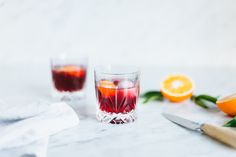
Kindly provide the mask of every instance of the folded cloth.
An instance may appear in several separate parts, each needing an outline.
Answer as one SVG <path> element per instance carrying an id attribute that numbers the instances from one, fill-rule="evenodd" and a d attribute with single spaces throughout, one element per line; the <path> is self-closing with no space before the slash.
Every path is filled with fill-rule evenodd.
<path id="1" fill-rule="evenodd" d="M 38 99 L 31 98 L 20 96 L 15 96 L 13 97 L 8 97 L 2 100 L 0 100 L 0 122 L 3 121 L 9 121 L 20 120 L 38 115 L 39 114 L 48 110 L 48 107 L 52 104 L 48 102 Z"/>
<path id="2" fill-rule="evenodd" d="M 49 105 L 45 105 L 46 110 L 40 109 L 37 114 L 31 115 L 27 118 L 22 118 L 16 119 L 15 116 L 12 120 L 10 116 L 6 118 L 0 118 L 0 156 L 5 157 L 7 150 L 10 154 L 16 150 L 18 156 L 22 156 L 27 155 L 27 145 L 32 146 L 33 143 L 38 144 L 43 143 L 43 146 L 38 147 L 41 148 L 48 144 L 46 139 L 51 135 L 63 130 L 77 125 L 79 122 L 78 116 L 75 112 L 70 106 L 63 102 L 58 103 L 54 103 Z M 23 114 L 22 110 L 26 110 L 23 108 L 18 108 L 19 113 L 24 116 L 22 117 L 27 117 L 27 114 Z M 37 152 L 32 156 L 38 157 Z M 14 110 L 17 111 L 17 107 L 14 107 Z M 1 155 L 1 152 L 4 153 L 4 156 Z M 26 113 L 30 113 L 27 109 Z M 11 157 L 17 156 L 15 155 L 11 155 Z M 17 151 L 17 149 L 22 151 Z M 40 154 L 45 154 L 44 152 Z M 31 154 L 34 152 L 30 152 Z M 21 107 L 23 106 L 18 105 Z"/>
<path id="3" fill-rule="evenodd" d="M 41 139 L 29 144 L 22 146 L 14 148 L 1 150 L 0 152 L 0 156 L 3 157 L 46 157 L 47 155 L 48 137 L 45 137 Z"/>

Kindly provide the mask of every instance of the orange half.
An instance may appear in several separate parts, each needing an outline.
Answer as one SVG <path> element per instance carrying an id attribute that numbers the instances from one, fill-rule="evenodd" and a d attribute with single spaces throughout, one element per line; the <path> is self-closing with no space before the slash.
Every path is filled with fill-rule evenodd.
<path id="1" fill-rule="evenodd" d="M 236 93 L 231 95 L 230 95 L 222 98 L 217 101 L 216 103 L 218 108 L 225 113 L 230 116 L 236 116 Z"/>
<path id="2" fill-rule="evenodd" d="M 193 79 L 191 79 L 185 75 L 179 74 L 168 75 L 162 82 L 161 85 L 161 91 L 164 97 L 169 100 L 173 102 L 180 102 L 185 100 L 191 97 L 194 89 L 194 84 L 192 80 Z"/>

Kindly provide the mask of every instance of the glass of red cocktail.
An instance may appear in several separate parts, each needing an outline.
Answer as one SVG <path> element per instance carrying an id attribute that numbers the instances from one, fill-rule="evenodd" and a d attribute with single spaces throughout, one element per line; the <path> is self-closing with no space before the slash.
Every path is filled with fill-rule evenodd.
<path id="1" fill-rule="evenodd" d="M 53 96 L 62 100 L 66 100 L 79 99 L 84 98 L 85 94 L 84 88 L 86 79 L 87 71 L 87 64 L 88 60 L 86 56 L 82 56 L 78 54 L 78 55 L 61 54 L 57 56 L 52 58 L 51 59 L 51 69 L 53 85 L 53 93 L 52 91 Z"/>
<path id="2" fill-rule="evenodd" d="M 99 121 L 108 123 L 119 124 L 133 122 L 136 118 L 136 105 L 139 97 L 140 85 L 139 77 L 140 75 L 139 69 L 134 67 L 118 66 L 107 66 L 109 67 L 100 66 L 95 69 L 95 85 L 96 95 L 98 103 L 98 108 L 97 117 Z"/>

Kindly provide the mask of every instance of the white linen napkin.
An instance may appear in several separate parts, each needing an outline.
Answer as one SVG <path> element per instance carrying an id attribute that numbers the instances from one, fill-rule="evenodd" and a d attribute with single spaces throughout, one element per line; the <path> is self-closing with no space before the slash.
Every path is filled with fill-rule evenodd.
<path id="1" fill-rule="evenodd" d="M 4 103 L 0 103 L 0 114 L 5 113 L 0 116 L 0 157 L 19 157 L 45 157 L 48 140 L 49 136 L 63 130 L 77 125 L 79 122 L 78 116 L 75 112 L 70 106 L 63 102 L 55 103 L 50 104 L 45 102 L 44 103 L 40 102 L 41 103 L 30 103 L 32 104 L 25 107 L 21 105 L 15 104 L 16 105 Z M 5 107 L 5 112 L 3 111 Z M 11 110 L 8 109 L 11 108 Z"/>
<path id="2" fill-rule="evenodd" d="M 0 156 L 3 157 L 46 157 L 47 155 L 48 137 L 46 137 L 32 143 L 22 146 L 14 148 L 1 150 L 0 152 Z"/>

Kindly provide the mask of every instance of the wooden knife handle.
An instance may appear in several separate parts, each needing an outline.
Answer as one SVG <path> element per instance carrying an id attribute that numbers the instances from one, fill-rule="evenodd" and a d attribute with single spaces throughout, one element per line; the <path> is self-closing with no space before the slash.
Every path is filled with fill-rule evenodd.
<path id="1" fill-rule="evenodd" d="M 216 126 L 209 124 L 203 124 L 201 127 L 201 129 L 204 133 L 212 138 L 216 139 L 217 140 L 234 148 L 236 148 L 236 131 L 233 130 L 229 128 L 224 127 Z"/>

